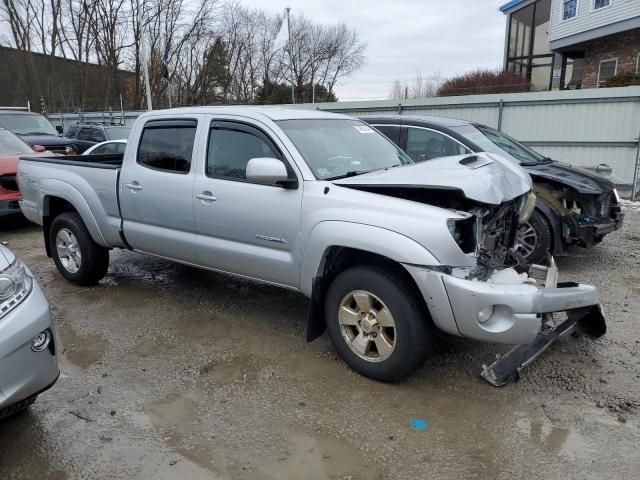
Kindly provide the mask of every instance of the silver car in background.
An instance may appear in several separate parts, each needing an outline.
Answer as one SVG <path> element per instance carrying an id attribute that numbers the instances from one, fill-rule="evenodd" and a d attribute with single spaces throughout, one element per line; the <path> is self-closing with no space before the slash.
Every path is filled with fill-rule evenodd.
<path id="1" fill-rule="evenodd" d="M 0 244 L 0 419 L 13 415 L 26 409 L 35 401 L 37 395 L 53 386 L 59 375 L 54 342 L 54 326 L 49 305 L 40 288 L 29 269 L 8 249 Z"/>

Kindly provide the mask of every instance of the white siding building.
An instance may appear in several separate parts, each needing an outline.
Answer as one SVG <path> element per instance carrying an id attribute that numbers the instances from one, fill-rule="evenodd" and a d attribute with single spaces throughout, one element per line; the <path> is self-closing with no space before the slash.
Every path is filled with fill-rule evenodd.
<path id="1" fill-rule="evenodd" d="M 604 85 L 609 78 L 615 75 L 640 73 L 640 0 L 513 0 L 499 9 L 507 15 L 507 35 L 505 51 L 505 68 L 517 72 L 518 56 L 514 56 L 512 52 L 521 52 L 522 48 L 529 49 L 529 67 L 523 72 L 531 79 L 535 89 L 595 88 Z M 537 54 L 545 48 L 554 55 L 548 79 L 542 79 L 535 75 L 535 69 L 541 64 L 548 65 Z M 522 24 L 529 25 L 529 41 L 513 35 L 513 31 L 519 32 Z M 537 12 L 548 12 L 549 17 L 544 24 Z M 538 26 L 544 26 L 546 37 L 538 31 Z M 533 49 L 532 41 L 538 44 Z"/>

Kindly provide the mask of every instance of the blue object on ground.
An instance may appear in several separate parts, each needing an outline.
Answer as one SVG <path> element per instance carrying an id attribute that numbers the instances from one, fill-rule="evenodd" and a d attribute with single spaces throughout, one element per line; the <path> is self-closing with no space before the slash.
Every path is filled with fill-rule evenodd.
<path id="1" fill-rule="evenodd" d="M 427 423 L 425 420 L 421 419 L 414 419 L 410 420 L 410 425 L 412 429 L 419 430 L 425 430 L 427 427 Z"/>

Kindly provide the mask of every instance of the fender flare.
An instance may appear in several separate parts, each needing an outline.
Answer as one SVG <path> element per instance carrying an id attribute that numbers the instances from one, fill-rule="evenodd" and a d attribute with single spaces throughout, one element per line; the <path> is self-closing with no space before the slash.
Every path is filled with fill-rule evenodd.
<path id="1" fill-rule="evenodd" d="M 564 251 L 563 243 L 562 222 L 560 217 L 552 208 L 548 203 L 539 197 L 536 200 L 536 207 L 549 223 L 553 237 L 552 254 L 557 255 L 561 255 Z"/>
<path id="2" fill-rule="evenodd" d="M 404 264 L 428 266 L 436 266 L 441 264 L 436 257 L 419 243 L 397 232 L 369 225 L 340 221 L 326 221 L 318 224 L 311 231 L 302 256 L 300 283 L 300 290 L 311 299 L 307 327 L 307 341 L 313 341 L 322 335 L 326 329 L 323 300 L 328 284 L 324 279 L 324 275 L 329 254 L 333 249 L 342 247 L 353 249 L 383 257 L 397 263 L 405 268 Z"/>
<path id="3" fill-rule="evenodd" d="M 111 248 L 101 231 L 94 215 L 88 203 L 82 194 L 73 185 L 57 179 L 46 179 L 41 181 L 39 188 L 38 207 L 39 216 L 44 219 L 44 217 L 49 216 L 49 200 L 53 197 L 61 198 L 71 204 L 80 215 L 92 238 L 98 245 L 108 248 Z"/>

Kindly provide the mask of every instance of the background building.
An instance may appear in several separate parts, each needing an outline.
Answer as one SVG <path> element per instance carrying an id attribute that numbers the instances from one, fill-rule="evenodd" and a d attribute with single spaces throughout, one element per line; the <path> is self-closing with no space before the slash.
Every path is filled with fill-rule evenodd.
<path id="1" fill-rule="evenodd" d="M 119 95 L 126 96 L 133 91 L 136 77 L 133 72 L 118 69 L 114 76 L 105 66 L 32 52 L 28 52 L 0 45 L 0 106 L 16 106 L 25 107 L 29 101 L 34 111 L 41 111 L 41 98 L 48 112 L 85 110 L 105 108 L 113 103 L 119 104 Z"/>
<path id="2" fill-rule="evenodd" d="M 609 77 L 623 73 L 640 73 L 640 0 L 512 0 L 499 8 L 507 17 L 504 66 L 506 70 L 521 73 L 531 80 L 533 90 L 585 88 L 595 88 L 603 85 Z"/>

